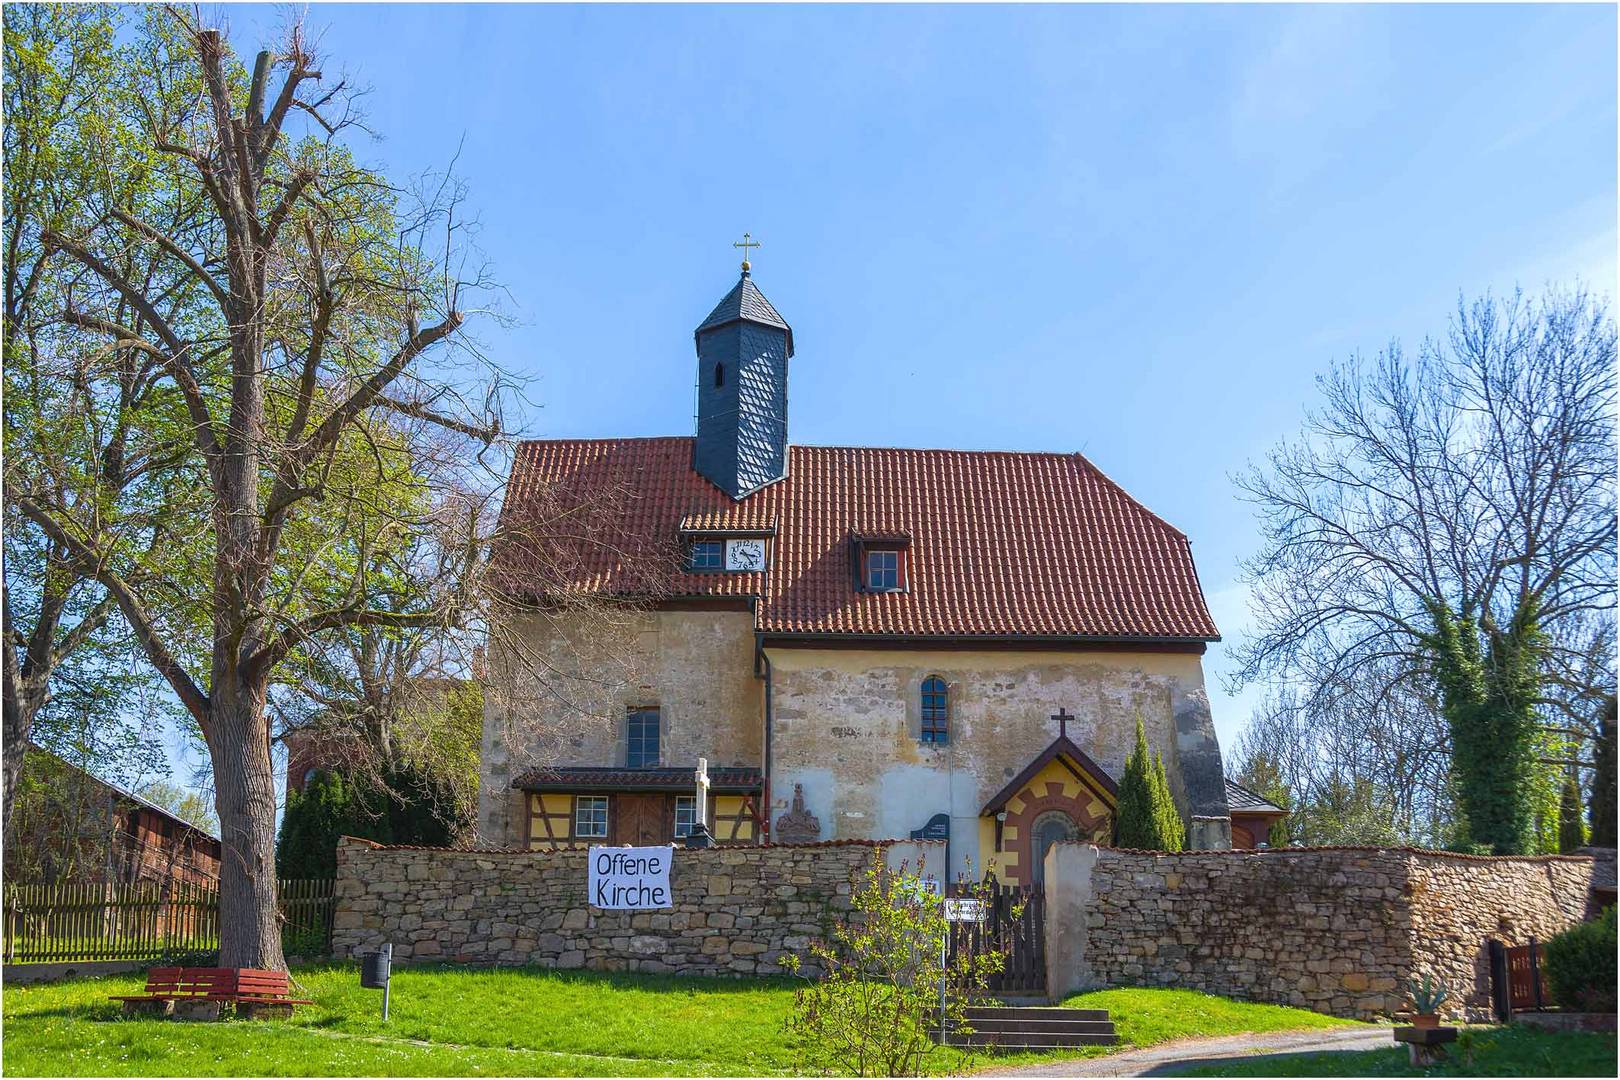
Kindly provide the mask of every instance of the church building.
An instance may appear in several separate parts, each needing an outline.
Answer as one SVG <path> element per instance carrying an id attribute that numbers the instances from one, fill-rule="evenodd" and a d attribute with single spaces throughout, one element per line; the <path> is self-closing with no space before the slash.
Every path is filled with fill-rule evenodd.
<path id="1" fill-rule="evenodd" d="M 482 764 L 479 828 L 484 841 L 514 847 L 676 842 L 693 827 L 698 759 L 708 762 L 708 828 L 722 844 L 936 836 L 948 840 L 951 874 L 993 872 L 1006 884 L 1038 881 L 1045 849 L 1058 839 L 1108 840 L 1117 789 L 1139 717 L 1163 761 L 1193 848 L 1230 847 L 1231 817 L 1201 660 L 1217 636 L 1184 534 L 1136 501 L 1083 455 L 794 445 L 788 439 L 789 374 L 797 343 L 790 325 L 758 288 L 745 261 L 740 280 L 696 327 L 697 417 L 693 436 L 524 442 L 517 451 L 502 521 L 519 532 L 527 522 L 568 550 L 545 563 L 570 589 L 634 603 L 618 646 L 585 681 L 584 701 L 488 696 Z M 506 636 L 561 664 L 559 644 L 571 637 L 567 610 L 513 616 Z M 496 558 L 512 591 L 523 593 L 526 564 L 514 546 Z M 595 523 L 570 531 L 540 525 L 589 506 Z M 647 565 L 668 568 L 657 589 L 648 586 Z M 591 668 L 588 648 L 569 662 Z"/>

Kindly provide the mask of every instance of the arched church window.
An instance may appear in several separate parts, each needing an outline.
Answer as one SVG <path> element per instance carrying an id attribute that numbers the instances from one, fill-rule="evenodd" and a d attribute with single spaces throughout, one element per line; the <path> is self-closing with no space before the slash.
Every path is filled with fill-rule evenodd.
<path id="1" fill-rule="evenodd" d="M 920 740 L 927 743 L 945 744 L 948 740 L 948 690 L 945 681 L 937 675 L 931 675 L 923 680 L 920 691 L 921 717 Z"/>
<path id="2" fill-rule="evenodd" d="M 722 388 L 724 385 L 725 375 L 723 363 L 717 362 L 714 367 L 713 382 L 715 388 Z"/>

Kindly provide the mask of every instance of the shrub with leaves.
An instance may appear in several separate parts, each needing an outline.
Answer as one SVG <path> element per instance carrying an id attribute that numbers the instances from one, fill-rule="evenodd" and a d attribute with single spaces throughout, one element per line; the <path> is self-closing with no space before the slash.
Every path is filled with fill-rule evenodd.
<path id="1" fill-rule="evenodd" d="M 800 1069 L 809 1075 L 912 1076 L 927 1073 L 941 1027 L 942 983 L 945 1026 L 958 1036 L 970 1035 L 965 1009 L 988 998 L 988 979 L 1005 965 L 1006 947 L 977 950 L 954 946 L 942 962 L 942 951 L 950 931 L 942 898 L 924 888 L 922 865 L 891 870 L 886 864 L 883 848 L 877 847 L 851 897 L 852 916 L 833 922 L 825 939 L 810 943 L 807 957 L 789 954 L 780 961 L 790 973 L 806 976 L 806 985 L 797 991 L 786 1026 L 796 1040 Z M 993 885 L 985 881 L 969 888 L 963 899 L 991 900 Z"/>
<path id="2" fill-rule="evenodd" d="M 1171 797 L 1162 756 L 1151 752 L 1148 745 L 1142 720 L 1137 718 L 1135 747 L 1127 759 L 1125 770 L 1118 789 L 1115 818 L 1114 843 L 1116 847 L 1148 851 L 1180 851 L 1184 848 L 1185 827 Z"/>
<path id="3" fill-rule="evenodd" d="M 445 805 L 453 798 L 445 786 L 413 770 L 401 769 L 385 774 L 386 788 L 365 788 L 340 772 L 318 772 L 301 792 L 289 792 L 276 847 L 277 876 L 284 878 L 328 879 L 335 877 L 337 839 L 345 834 L 384 843 L 448 846 L 454 841 L 454 829 L 446 823 Z"/>
<path id="4" fill-rule="evenodd" d="M 1544 966 L 1549 987 L 1556 1002 L 1562 1007 L 1573 1011 L 1614 1013 L 1617 1006 L 1617 937 L 1616 908 L 1611 905 L 1595 920 L 1575 925 L 1549 939 L 1544 946 Z"/>

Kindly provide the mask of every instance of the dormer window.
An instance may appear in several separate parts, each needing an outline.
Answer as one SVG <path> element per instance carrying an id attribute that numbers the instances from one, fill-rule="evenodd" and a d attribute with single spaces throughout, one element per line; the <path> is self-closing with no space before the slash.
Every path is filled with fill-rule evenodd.
<path id="1" fill-rule="evenodd" d="M 907 543 L 893 540 L 858 540 L 856 544 L 856 574 L 858 586 L 864 592 L 903 592 L 909 590 L 909 553 Z"/>
<path id="2" fill-rule="evenodd" d="M 687 571 L 697 573 L 722 572 L 760 572 L 766 569 L 766 538 L 758 536 L 753 537 L 694 538 L 687 541 Z"/>
<path id="3" fill-rule="evenodd" d="M 873 592 L 893 591 L 900 588 L 900 552 L 895 549 L 876 549 L 867 552 L 866 563 L 866 589 Z"/>
<path id="4" fill-rule="evenodd" d="M 720 540 L 695 540 L 690 543 L 688 563 L 689 569 L 694 572 L 707 572 L 722 571 L 725 567 L 724 542 Z"/>

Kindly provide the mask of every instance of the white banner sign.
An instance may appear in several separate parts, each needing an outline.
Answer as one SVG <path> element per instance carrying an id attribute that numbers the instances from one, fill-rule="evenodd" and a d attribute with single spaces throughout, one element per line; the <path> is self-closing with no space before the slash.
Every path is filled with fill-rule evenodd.
<path id="1" fill-rule="evenodd" d="M 644 847 L 620 847 L 590 846 L 589 851 L 588 903 L 593 907 L 612 910 L 642 910 L 674 907 L 668 878 L 673 859 L 673 845 Z"/>

